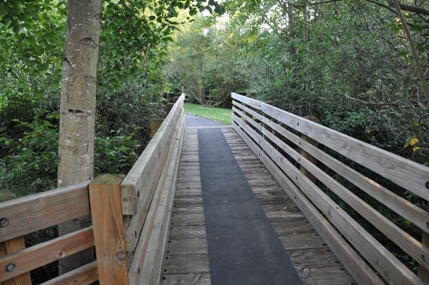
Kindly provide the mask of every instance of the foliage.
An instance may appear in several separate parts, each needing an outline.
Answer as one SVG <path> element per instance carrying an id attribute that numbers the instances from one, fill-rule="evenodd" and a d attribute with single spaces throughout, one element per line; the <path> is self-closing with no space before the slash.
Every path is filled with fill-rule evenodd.
<path id="1" fill-rule="evenodd" d="M 15 119 L 16 127 L 23 134 L 17 139 L 2 137 L 0 143 L 2 149 L 2 153 L 6 154 L 1 161 L 5 173 L 0 183 L 0 187 L 9 189 L 19 196 L 51 189 L 55 186 L 58 142 L 57 126 L 58 114 L 52 115 L 45 113 L 43 114 L 36 114 L 31 122 L 25 122 Z"/>
<path id="2" fill-rule="evenodd" d="M 227 99 L 231 92 L 244 87 L 245 75 L 241 70 L 240 66 L 236 62 L 234 54 L 235 50 L 231 42 L 231 35 L 227 30 L 215 25 L 207 27 L 206 21 L 202 18 L 197 18 L 196 21 L 187 26 L 183 27 L 182 32 L 177 35 L 177 40 L 170 45 L 169 63 L 167 68 L 167 72 L 169 77 L 180 82 L 193 97 L 196 101 L 203 105 L 219 106 Z"/>
<path id="3" fill-rule="evenodd" d="M 132 1 L 122 0 L 116 1 L 110 0 L 105 2 L 102 25 L 100 55 L 100 60 L 103 64 L 103 68 L 99 68 L 99 77 L 104 79 L 103 85 L 114 88 L 119 87 L 123 79 L 134 75 L 135 72 L 140 69 L 142 63 L 150 61 L 153 64 L 145 64 L 147 76 L 152 79 L 156 76 L 157 68 L 156 63 L 162 61 L 166 54 L 165 49 L 168 43 L 173 41 L 172 36 L 178 25 L 189 20 L 201 10 L 213 11 L 217 13 L 223 13 L 223 8 L 216 2 L 211 0 L 207 3 L 204 1 L 193 1 L 181 0 L 168 2 L 164 1 Z M 187 10 L 187 15 L 185 19 L 180 18 L 180 11 Z M 124 77 L 117 77 L 118 72 Z"/>
<path id="4" fill-rule="evenodd" d="M 0 2 L 0 161 L 2 177 L 0 187 L 9 188 L 20 195 L 42 191 L 54 188 L 56 183 L 58 136 L 58 120 L 61 74 L 61 59 L 64 42 L 67 1 L 25 0 Z M 180 10 L 187 10 L 187 21 L 200 10 L 206 9 L 221 13 L 222 9 L 217 2 L 189 1 L 158 2 L 146 1 L 106 0 L 102 14 L 100 54 L 98 68 L 96 147 L 96 157 L 100 159 L 95 166 L 98 172 L 122 172 L 127 170 L 145 146 L 149 138 L 151 118 L 162 116 L 162 96 L 164 83 L 160 70 L 166 44 L 172 40 L 171 35 L 179 23 L 177 19 Z"/>
<path id="5" fill-rule="evenodd" d="M 133 139 L 133 134 L 126 136 L 119 134 L 120 130 L 116 131 L 112 131 L 111 135 L 107 137 L 95 137 L 95 171 L 96 175 L 105 173 L 116 174 L 122 174 L 127 173 L 138 158 L 137 149 L 139 145 L 137 140 Z"/>
<path id="6" fill-rule="evenodd" d="M 22 122 L 15 120 L 17 128 L 21 130 L 22 136 L 18 140 L 2 137 L 0 140 L 0 146 L 4 155 L 0 161 L 2 178 L 0 181 L 0 187 L 9 189 L 18 196 L 21 196 L 45 191 L 56 187 L 57 167 L 58 135 L 58 114 L 53 115 L 45 113 L 40 115 L 36 115 L 32 122 Z M 134 138 L 134 134 L 127 135 L 121 135 L 121 129 L 117 131 L 111 131 L 108 136 L 97 136 L 95 141 L 96 157 L 95 164 L 96 174 L 107 173 L 126 173 L 137 159 L 140 143 Z"/>
<path id="7" fill-rule="evenodd" d="M 230 15 L 230 25 L 225 25 L 230 33 L 235 32 L 234 38 L 241 38 L 239 44 L 235 44 L 237 59 L 249 79 L 247 92 L 262 100 L 299 115 L 311 114 L 319 117 L 323 124 L 383 148 L 426 164 L 429 160 L 427 149 L 428 132 L 425 132 L 428 100 L 423 96 L 424 92 L 415 72 L 409 46 L 396 12 L 383 2 L 357 0 L 345 2 L 316 2 L 290 1 L 280 4 L 277 0 L 251 1 L 231 0 L 224 3 Z M 422 13 L 416 13 L 404 6 L 406 18 L 411 29 L 424 69 L 428 71 L 428 39 L 427 26 L 429 15 Z M 404 148 L 406 142 L 415 137 L 418 141 L 415 146 Z M 427 9 L 427 3 L 416 2 L 416 5 Z"/>
<path id="8" fill-rule="evenodd" d="M 154 80 L 145 77 L 146 74 L 136 73 L 138 80 L 130 78 L 121 82 L 121 87 L 116 90 L 112 90 L 105 86 L 99 86 L 97 93 L 97 117 L 96 134 L 100 136 L 107 137 L 114 133 L 127 136 L 132 133 L 141 147 L 136 151 L 140 154 L 146 144 L 150 139 L 150 120 L 164 116 L 163 105 L 165 99 L 161 95 L 163 86 L 159 72 Z"/>
<path id="9" fill-rule="evenodd" d="M 200 104 L 185 103 L 184 105 L 185 113 L 194 115 L 199 116 L 210 119 L 223 123 L 226 125 L 231 125 L 232 121 L 232 110 L 230 109 L 216 108 L 206 106 L 198 105 Z"/>

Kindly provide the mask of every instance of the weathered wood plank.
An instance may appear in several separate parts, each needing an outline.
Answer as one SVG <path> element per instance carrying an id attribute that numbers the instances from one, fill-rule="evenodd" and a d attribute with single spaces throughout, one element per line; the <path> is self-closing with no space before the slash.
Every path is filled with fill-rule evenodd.
<path id="1" fill-rule="evenodd" d="M 330 220 L 347 238 L 371 264 L 380 272 L 386 273 L 383 277 L 393 284 L 398 280 L 409 280 L 409 282 L 419 282 L 414 274 L 410 271 L 389 252 L 385 251 L 382 245 L 377 241 L 364 229 L 336 204 L 324 193 L 289 162 L 288 160 L 280 159 L 281 155 L 278 151 L 263 141 L 260 135 L 245 126 L 243 126 L 247 133 L 259 142 L 262 148 L 274 162 L 278 163 L 281 168 L 290 170 L 287 174 L 308 197 L 312 201 L 317 201 L 317 208 L 325 215 L 327 215 Z M 389 268 L 397 268 L 394 272 Z"/>
<path id="2" fill-rule="evenodd" d="M 151 216 L 151 222 L 145 223 L 142 231 L 141 236 L 136 246 L 135 251 L 135 255 L 129 270 L 129 276 L 130 284 L 148 284 L 150 283 L 140 283 L 140 279 L 143 271 L 147 272 L 150 268 L 145 268 L 145 261 L 149 260 L 148 254 L 151 252 L 156 252 L 157 244 L 153 245 L 154 242 L 153 237 L 154 232 L 159 233 L 160 229 L 157 228 L 164 226 L 159 221 L 162 217 L 158 217 L 158 212 L 160 205 L 161 201 L 165 202 L 168 193 L 162 188 L 158 187 L 155 194 L 159 196 L 159 198 L 151 204 L 149 212 Z M 151 279 L 151 275 L 147 277 Z M 150 266 L 147 263 L 146 266 Z"/>
<path id="3" fill-rule="evenodd" d="M 174 144 L 170 149 L 168 155 L 169 159 L 167 164 L 164 166 L 162 175 L 163 179 L 158 182 L 157 191 L 160 191 L 159 204 L 153 212 L 153 224 L 149 225 L 145 224 L 140 240 L 137 246 L 136 251 L 139 255 L 134 259 L 129 272 L 129 276 L 131 284 L 158 284 L 161 278 L 162 266 L 165 254 L 168 235 L 170 224 L 170 219 L 174 193 L 174 188 L 177 178 L 177 169 L 179 162 L 179 158 L 181 151 L 182 140 L 180 139 L 183 135 L 183 129 L 179 128 L 178 132 L 174 137 Z M 183 118 L 181 118 L 182 122 L 179 122 L 179 126 L 183 126 Z M 155 208 L 151 204 L 151 208 Z"/>
<path id="4" fill-rule="evenodd" d="M 192 213 L 185 213 L 181 212 L 183 213 L 175 213 L 172 215 L 171 224 L 174 228 L 174 226 L 186 225 L 190 226 L 205 225 L 205 218 L 203 213 L 194 214 Z"/>
<path id="5" fill-rule="evenodd" d="M 206 233 L 205 226 L 175 226 L 171 229 L 170 234 L 170 239 L 185 238 L 193 237 L 198 238 L 206 238 Z"/>
<path id="6" fill-rule="evenodd" d="M 0 244 L 0 256 L 8 255 L 26 248 L 24 236 L 20 236 L 22 237 L 17 237 L 4 242 Z M 24 285 L 31 284 L 31 277 L 29 272 L 19 275 L 12 279 L 4 283 L 4 285 Z M 4 190 L 0 190 L 0 202 L 9 200 L 17 198 L 13 193 L 6 189 L 2 189 Z"/>
<path id="7" fill-rule="evenodd" d="M 342 285 L 346 284 L 355 285 L 357 284 L 350 275 L 344 274 L 345 268 L 340 266 L 335 267 L 323 267 L 319 268 L 315 267 L 311 268 L 297 268 L 297 271 L 300 276 L 302 280 L 304 285 Z M 369 283 L 363 283 L 366 284 L 371 284 Z"/>
<path id="8" fill-rule="evenodd" d="M 340 266 L 340 262 L 332 253 L 329 248 L 323 247 L 325 248 L 313 249 L 297 249 L 287 250 L 287 252 L 295 266 L 298 268 L 324 268 Z"/>
<path id="9" fill-rule="evenodd" d="M 70 220 L 87 215 L 89 215 L 89 207 L 88 190 L 87 188 L 89 181 L 78 184 L 62 188 L 15 199 L 0 203 L 0 219 L 4 218 L 8 220 L 8 226 L 0 228 L 0 242 L 14 238 Z M 23 215 L 29 212 L 33 213 L 30 215 Z"/>
<path id="10" fill-rule="evenodd" d="M 301 217 L 303 218 L 295 219 L 285 219 L 277 221 L 270 221 L 274 229 L 279 236 L 286 235 L 312 234 L 316 233 L 316 231 L 312 226 L 306 219 L 307 218 Z"/>
<path id="11" fill-rule="evenodd" d="M 194 204 L 196 205 L 175 205 L 174 210 L 173 208 L 173 213 L 181 213 L 198 214 L 203 214 L 204 212 L 203 206 L 198 204 Z"/>
<path id="12" fill-rule="evenodd" d="M 293 248 L 288 252 L 290 256 L 294 251 L 300 251 L 305 250 L 314 254 L 312 257 L 316 266 L 322 266 L 332 273 L 334 271 L 338 274 L 324 277 L 316 276 L 321 279 L 330 280 L 332 284 L 338 284 L 336 280 L 349 280 L 354 282 L 352 277 L 345 270 L 338 270 L 341 264 L 330 265 L 325 262 L 317 262 L 321 259 L 325 259 L 329 253 L 329 260 L 338 260 L 324 243 L 317 235 L 316 231 L 309 223 L 291 200 L 285 193 L 283 189 L 277 185 L 265 187 L 261 185 L 256 186 L 249 183 L 262 207 L 268 216 L 271 211 L 276 217 L 276 212 L 284 212 L 285 210 L 291 213 L 295 213 L 295 216 L 287 216 L 276 218 L 269 218 L 270 221 L 277 234 L 284 239 L 284 248 Z M 318 268 L 303 267 L 299 264 L 295 264 L 296 267 L 304 284 L 312 284 L 311 282 L 317 283 L 318 280 L 308 276 L 311 271 Z M 234 139 L 243 143 L 236 132 L 230 132 L 227 140 Z M 251 167 L 267 169 L 262 166 L 262 162 L 258 160 L 258 162 L 253 163 Z M 268 182 L 272 178 L 271 174 L 267 174 L 263 173 L 262 175 Z M 246 178 L 251 179 L 254 174 L 243 171 Z M 240 160 L 239 164 L 241 168 L 246 165 L 244 160 Z M 235 145 L 230 145 L 232 151 L 235 155 Z M 336 267 L 337 271 L 333 270 L 332 266 Z"/>
<path id="13" fill-rule="evenodd" d="M 301 233 L 299 235 L 295 235 L 287 233 L 288 234 L 279 234 L 279 238 L 283 245 L 286 250 L 309 249 L 315 249 L 324 248 L 328 249 L 327 243 L 316 233 L 305 234 Z"/>
<path id="14" fill-rule="evenodd" d="M 176 191 L 175 195 L 177 199 L 184 198 L 191 198 L 195 196 L 196 197 L 201 197 L 201 189 L 199 188 L 180 188 L 182 189 L 177 188 Z"/>
<path id="15" fill-rule="evenodd" d="M 268 169 L 282 186 L 298 206 L 303 213 L 309 220 L 318 232 L 323 238 L 336 255 L 358 282 L 362 284 L 384 284 L 361 259 L 347 243 L 318 211 L 308 199 L 296 187 L 272 161 L 246 134 L 242 129 L 246 126 L 236 119 L 234 128 L 237 132 L 258 156 Z"/>
<path id="16" fill-rule="evenodd" d="M 123 215 L 135 215 L 141 204 L 147 199 L 151 200 L 153 193 L 153 180 L 158 180 L 159 175 L 153 175 L 153 172 L 157 173 L 160 165 L 164 163 L 164 162 L 161 158 L 165 151 L 166 144 L 171 143 L 170 139 L 175 136 L 171 135 L 177 126 L 176 124 L 183 113 L 183 105 L 184 95 L 182 94 L 163 123 L 158 131 L 145 149 L 124 180 L 121 186 L 121 196 L 123 204 Z"/>
<path id="17" fill-rule="evenodd" d="M 177 197 L 175 200 L 175 204 L 177 205 L 184 204 L 182 205 L 198 204 L 202 205 L 202 196 L 196 196 L 192 197 Z"/>
<path id="18" fill-rule="evenodd" d="M 366 167 L 425 199 L 429 201 L 429 192 L 426 185 L 429 175 L 429 168 L 406 159 L 366 143 L 295 115 L 287 113 L 282 110 L 262 102 L 233 93 L 232 97 L 258 110 L 260 110 L 271 117 L 334 150 L 348 158 Z M 408 178 L 413 176 L 413 180 Z"/>
<path id="19" fill-rule="evenodd" d="M 15 268 L 10 272 L 3 272 L 0 276 L 0 283 L 42 266 L 91 247 L 94 245 L 94 239 L 92 227 L 90 227 L 60 237 L 25 249 L 0 258 L 0 268 L 5 268 L 9 264 L 15 264 Z"/>
<path id="20" fill-rule="evenodd" d="M 98 273 L 97 262 L 95 261 L 67 273 L 59 276 L 41 284 L 42 285 L 54 285 L 58 284 L 65 285 L 84 285 L 91 284 L 98 281 Z"/>
<path id="21" fill-rule="evenodd" d="M 0 243 L 0 257 L 3 256 L 17 252 L 26 248 L 25 241 L 24 237 L 19 237 Z M 26 273 L 21 274 L 5 282 L 0 284 L 7 285 L 24 285 L 31 284 L 31 279 L 30 272 L 26 272 Z"/>
<path id="22" fill-rule="evenodd" d="M 170 239 L 168 247 L 168 254 L 170 255 L 187 254 L 208 254 L 207 241 L 206 239 L 197 238 L 189 237 L 191 238 L 175 239 Z"/>
<path id="23" fill-rule="evenodd" d="M 270 126 L 278 133 L 289 140 L 294 142 L 322 163 L 329 167 L 365 192 L 373 197 L 386 206 L 413 223 L 428 234 L 429 232 L 429 228 L 426 226 L 429 221 L 429 213 L 406 200 L 393 193 L 389 190 L 383 187 L 374 181 L 366 177 L 343 163 L 340 162 L 319 149 L 300 139 L 299 137 L 283 128 L 272 122 L 269 122 Z"/>
<path id="24" fill-rule="evenodd" d="M 271 134 L 266 134 L 268 138 L 283 150 L 286 150 L 290 157 L 291 157 L 301 164 L 313 177 L 318 179 L 339 197 L 353 208 L 367 220 L 399 246 L 406 252 L 429 270 L 429 250 L 411 236 L 397 226 L 354 194 L 349 191 L 349 190 L 323 171 L 310 161 L 303 157 L 289 146 L 276 137 Z"/>
<path id="25" fill-rule="evenodd" d="M 429 268 L 429 250 L 405 232 L 391 222 L 377 211 L 371 207 L 323 171 L 317 167 L 310 161 L 298 153 L 291 147 L 269 132 L 265 132 L 264 128 L 260 128 L 268 139 L 280 148 L 288 153 L 288 155 L 303 166 L 315 178 L 322 182 L 342 199 L 376 227 L 393 241 L 406 251 L 410 255 L 426 268 Z M 284 161 L 280 153 L 274 150 L 266 141 L 261 139 L 262 137 L 254 133 L 254 138 L 259 137 L 261 147 L 266 151 L 273 151 L 268 155 L 278 164 L 288 168 L 292 166 Z M 243 115 L 247 122 L 256 127 L 260 125 L 247 115 Z M 299 175 L 295 172 L 294 176 L 297 180 Z"/>
<path id="26" fill-rule="evenodd" d="M 211 285 L 211 281 L 210 276 L 209 274 L 183 274 L 167 275 L 168 274 L 164 275 L 163 285 L 181 285 L 185 284 L 200 285 Z"/>
<path id="27" fill-rule="evenodd" d="M 164 270 L 165 270 L 165 275 L 172 274 L 185 274 L 189 273 L 196 274 L 200 274 L 209 273 L 208 269 L 209 267 L 209 259 L 207 254 L 178 254 L 176 255 L 171 255 L 167 256 L 167 258 Z"/>
<path id="28" fill-rule="evenodd" d="M 162 191 L 161 190 L 164 184 L 165 180 L 161 180 L 158 184 L 152 197 L 152 200 L 147 205 L 148 209 L 146 211 L 146 206 L 140 210 L 140 212 L 136 215 L 132 216 L 131 220 L 128 226 L 125 231 L 125 243 L 127 251 L 135 251 L 136 247 L 141 235 L 145 238 L 145 237 L 152 229 L 153 224 L 155 219 L 155 214 L 158 208 L 160 196 Z"/>
<path id="29" fill-rule="evenodd" d="M 163 279 L 163 284 L 195 284 L 210 284 L 210 279 L 207 253 L 208 251 L 206 237 L 204 215 L 202 203 L 201 185 L 199 179 L 190 179 L 194 181 L 191 186 L 186 181 L 188 177 L 199 177 L 199 168 L 198 159 L 191 167 L 187 162 L 183 163 L 183 152 L 179 169 L 179 177 L 183 177 L 180 184 L 177 185 L 174 207 L 172 213 L 170 237 L 167 255 L 165 261 Z M 187 128 L 183 147 L 186 151 L 188 145 L 193 145 L 192 152 L 198 158 L 198 146 L 195 142 L 197 138 L 195 129 Z M 201 256 L 204 256 L 205 262 L 201 263 Z"/>
<path id="30" fill-rule="evenodd" d="M 181 138 L 183 136 L 184 122 L 184 113 L 179 118 L 177 131 L 172 134 L 171 146 L 168 151 L 164 153 L 165 157 L 170 157 L 165 164 L 159 165 L 156 175 L 157 177 L 159 172 L 159 177 L 163 177 L 163 179 L 156 180 L 152 180 L 153 184 L 149 189 L 138 213 L 132 217 L 125 233 L 127 251 L 133 251 L 135 248 L 145 223 L 148 225 L 145 231 L 150 231 L 152 227 L 155 218 L 153 214 L 157 211 L 157 204 L 152 205 L 154 201 L 158 201 L 161 190 L 156 190 L 163 188 L 166 181 L 165 177 L 168 175 L 168 169 L 172 159 L 171 154 L 176 153 L 175 151 L 180 152 L 181 148 L 180 144 L 182 140 L 178 140 L 179 145 L 177 145 L 177 138 Z M 147 197 L 152 196 L 150 200 Z M 150 214 L 152 215 L 150 217 L 146 216 Z M 152 187 L 154 193 L 152 195 Z M 178 148 L 176 150 L 175 144 Z"/>
<path id="31" fill-rule="evenodd" d="M 96 248 L 96 255 L 99 279 L 101 284 L 112 285 L 117 284 L 128 285 L 128 270 L 122 214 L 122 209 L 120 191 L 120 184 L 124 177 L 123 175 L 111 175 L 110 174 L 97 176 L 89 185 L 89 189 L 91 209 L 91 216 L 93 224 L 94 240 Z"/>
<path id="32" fill-rule="evenodd" d="M 166 259 L 169 234 L 171 229 L 170 224 L 171 226 L 172 211 L 174 199 L 175 186 L 177 182 L 180 159 L 183 142 L 185 119 L 184 114 L 182 118 L 182 122 L 180 125 L 180 129 L 177 135 L 172 156 L 172 161 L 170 166 L 168 170 L 169 176 L 167 177 L 170 181 L 169 185 L 165 185 L 169 192 L 169 195 L 167 200 L 166 209 L 163 222 L 164 228 L 161 234 L 160 253 L 156 254 L 155 269 L 155 277 L 153 283 L 154 285 L 158 285 L 162 282 L 162 278 L 164 263 Z"/>
<path id="33" fill-rule="evenodd" d="M 374 254 L 374 250 L 381 247 L 371 235 L 364 233 L 354 221 L 344 215 L 339 209 L 335 207 L 335 203 L 331 203 L 327 197 L 321 198 L 322 193 L 314 190 L 315 185 L 304 179 L 300 174 L 296 173 L 295 168 L 286 160 L 279 162 L 280 153 L 260 139 L 258 134 L 237 119 L 235 123 L 239 125 L 261 145 L 264 150 L 268 152 L 270 157 L 284 169 L 292 170 L 287 173 L 290 177 L 313 201 L 317 200 L 320 204 L 318 206 L 325 215 L 329 212 L 328 216 L 341 231 L 347 237 L 370 262 L 389 282 L 395 282 L 400 279 L 407 280 L 410 282 L 420 282 L 417 277 L 398 261 L 388 252 L 381 252 Z M 328 186 L 354 207 L 359 207 L 359 210 L 371 221 L 375 220 L 378 227 L 382 224 L 388 226 L 380 228 L 389 235 L 393 234 L 392 239 L 418 260 L 421 255 L 423 264 L 427 257 L 426 249 L 421 246 L 417 241 L 409 240 L 407 235 L 401 231 L 397 232 L 395 226 L 376 212 L 365 206 L 365 203 L 361 203 L 343 187 L 331 188 L 336 183 L 330 177 L 326 177 L 318 168 L 314 167 L 306 160 L 297 156 L 294 158 L 302 164 L 307 164 L 307 169 L 313 167 L 313 173 L 320 171 L 319 179 L 329 184 Z M 266 132 L 251 118 L 237 112 L 241 116 L 254 127 L 259 130 L 265 135 L 270 136 L 270 140 L 274 137 L 270 133 Z M 366 244 L 373 244 L 373 246 L 362 246 L 360 240 L 367 240 Z M 379 260 L 382 259 L 391 264 L 387 266 Z M 292 148 L 288 148 L 287 151 L 290 156 L 291 152 Z M 350 226 L 354 224 L 352 227 L 357 229 L 351 231 Z M 353 232 L 356 234 L 365 236 L 356 237 Z M 389 270 L 389 268 L 396 268 L 396 270 Z M 334 189 L 342 189 L 337 192 Z M 287 144 L 282 144 L 276 143 L 282 146 Z M 397 277 L 392 277 L 397 273 Z M 368 250 L 370 248 L 374 249 Z"/>

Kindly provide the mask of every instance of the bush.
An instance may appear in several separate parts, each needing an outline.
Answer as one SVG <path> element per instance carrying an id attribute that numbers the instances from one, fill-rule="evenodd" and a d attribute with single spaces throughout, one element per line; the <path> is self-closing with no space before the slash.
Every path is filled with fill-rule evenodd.
<path id="1" fill-rule="evenodd" d="M 2 153 L 6 154 L 0 161 L 5 172 L 1 181 L 0 179 L 0 187 L 9 189 L 18 196 L 45 191 L 54 188 L 56 183 L 58 140 L 58 114 L 51 115 L 46 113 L 36 114 L 31 122 L 24 122 L 17 119 L 12 120 L 15 125 L 15 135 L 21 135 L 17 138 L 11 137 L 1 137 L 0 142 Z"/>

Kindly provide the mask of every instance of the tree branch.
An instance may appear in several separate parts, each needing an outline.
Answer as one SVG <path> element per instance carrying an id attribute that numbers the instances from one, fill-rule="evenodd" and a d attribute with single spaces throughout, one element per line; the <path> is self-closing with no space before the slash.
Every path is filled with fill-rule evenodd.
<path id="1" fill-rule="evenodd" d="M 289 4 L 295 7 L 302 8 L 306 7 L 311 6 L 321 5 L 335 2 L 341 2 L 345 0 L 327 0 L 325 1 L 318 2 L 312 3 L 308 2 L 308 3 L 305 4 L 307 5 L 299 5 L 293 4 L 288 2 L 288 5 Z"/>
<path id="2" fill-rule="evenodd" d="M 395 14 L 397 14 L 397 12 L 395 10 L 388 6 L 378 2 L 371 0 L 364 0 L 366 1 L 374 4 L 384 8 L 390 11 Z"/>
<path id="3" fill-rule="evenodd" d="M 426 81 L 423 70 L 422 70 L 419 57 L 416 49 L 409 29 L 404 17 L 398 0 L 392 0 L 398 13 L 398 15 L 401 21 L 407 36 L 415 63 L 416 69 L 418 74 L 420 78 L 421 83 L 427 97 L 429 100 L 429 88 Z"/>
<path id="4" fill-rule="evenodd" d="M 429 10 L 422 7 L 412 6 L 404 4 L 399 3 L 400 8 L 405 11 L 411 12 L 419 14 L 428 15 L 429 17 Z"/>

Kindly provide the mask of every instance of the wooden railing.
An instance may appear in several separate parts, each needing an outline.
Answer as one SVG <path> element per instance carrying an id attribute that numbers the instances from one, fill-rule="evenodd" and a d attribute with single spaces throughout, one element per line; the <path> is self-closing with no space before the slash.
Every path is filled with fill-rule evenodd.
<path id="1" fill-rule="evenodd" d="M 183 106 L 185 96 L 183 93 L 145 150 L 123 181 L 121 185 L 122 213 L 130 218 L 125 227 L 125 242 L 130 263 L 129 276 L 130 284 L 158 284 L 161 277 L 162 264 L 165 259 L 167 238 L 169 234 L 171 213 L 178 170 L 180 155 L 182 147 L 185 127 L 185 118 Z"/>
<path id="2" fill-rule="evenodd" d="M 364 220 L 416 261 L 423 271 L 429 270 L 429 249 L 424 245 L 384 216 L 378 209 L 386 209 L 395 213 L 397 217 L 413 224 L 421 230 L 425 235 L 429 234 L 429 216 L 428 212 L 404 199 L 364 174 L 372 173 L 382 179 L 389 180 L 390 185 L 394 184 L 391 189 L 400 188 L 403 194 L 406 190 L 422 198 L 426 203 L 429 199 L 429 168 L 423 166 L 305 119 L 289 113 L 259 101 L 233 93 L 233 127 L 260 158 L 333 251 L 359 284 L 425 284 L 387 248 L 359 223 Z M 361 165 L 352 169 L 351 164 Z M 355 212 L 351 217 L 350 208 Z M 357 169 L 364 169 L 360 173 Z M 424 274 L 420 274 L 424 280 Z"/>
<path id="3" fill-rule="evenodd" d="M 184 129 L 183 94 L 176 103 L 162 125 L 127 176 L 121 175 L 103 175 L 90 181 L 67 187 L 15 199 L 0 203 L 0 284 L 32 284 L 28 272 L 72 254 L 95 246 L 97 260 L 53 279 L 43 284 L 89 284 L 99 280 L 101 284 L 123 285 L 130 284 L 159 284 L 169 230 L 170 216 Z M 27 234 L 87 215 L 91 216 L 93 226 L 26 248 L 23 243 L 23 236 Z"/>

